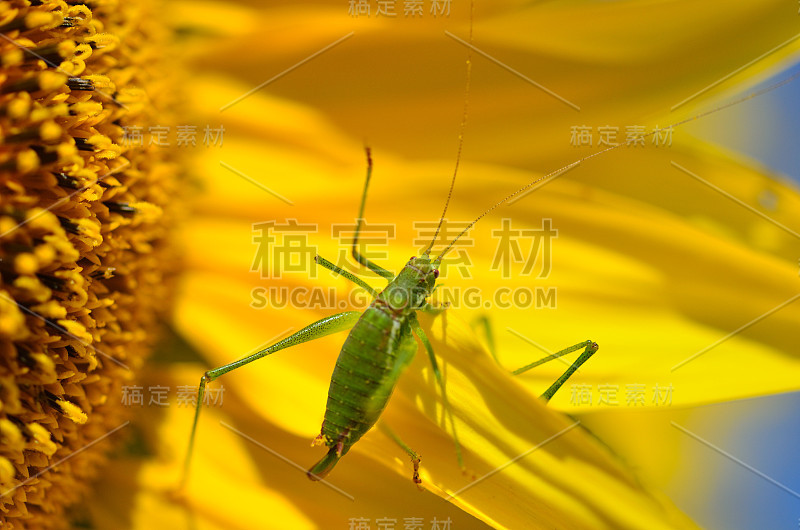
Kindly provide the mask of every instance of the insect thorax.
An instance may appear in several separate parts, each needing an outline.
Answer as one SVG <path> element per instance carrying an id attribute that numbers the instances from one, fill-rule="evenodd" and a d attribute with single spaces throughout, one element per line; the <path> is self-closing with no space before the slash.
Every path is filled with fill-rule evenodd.
<path id="1" fill-rule="evenodd" d="M 420 257 L 412 257 L 398 274 L 380 294 L 378 298 L 395 311 L 406 313 L 416 310 L 423 306 L 427 298 L 432 294 L 438 274 L 438 263 L 430 260 L 427 254 Z"/>

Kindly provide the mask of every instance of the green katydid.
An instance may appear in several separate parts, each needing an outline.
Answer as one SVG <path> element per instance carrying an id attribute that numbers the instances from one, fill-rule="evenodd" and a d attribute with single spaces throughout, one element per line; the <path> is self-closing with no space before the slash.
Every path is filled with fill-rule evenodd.
<path id="1" fill-rule="evenodd" d="M 410 363 L 418 348 L 414 334 L 418 337 L 427 351 L 434 375 L 442 393 L 446 413 L 450 417 L 458 462 L 463 470 L 464 465 L 454 420 L 449 409 L 445 386 L 432 346 L 418 320 L 416 312 L 440 312 L 427 301 L 434 291 L 440 265 L 445 255 L 472 226 L 497 207 L 541 181 L 553 176 L 555 172 L 527 185 L 500 201 L 478 217 L 468 226 L 434 260 L 429 256 L 445 218 L 457 176 L 468 110 L 468 97 L 471 75 L 471 49 L 467 57 L 465 96 L 455 166 L 448 195 L 438 226 L 429 246 L 421 256 L 411 258 L 397 276 L 369 260 L 358 251 L 358 242 L 372 170 L 372 157 L 367 147 L 367 171 L 352 248 L 352 256 L 358 263 L 389 281 L 387 287 L 378 292 L 356 276 L 319 256 L 314 257 L 316 263 L 353 282 L 372 295 L 373 301 L 363 313 L 348 311 L 324 318 L 262 350 L 232 363 L 207 371 L 200 380 L 194 418 L 184 468 L 182 483 L 187 481 L 200 412 L 206 385 L 226 373 L 283 349 L 345 330 L 351 330 L 341 349 L 331 380 L 322 428 L 313 444 L 328 446 L 327 454 L 307 471 L 308 477 L 315 481 L 325 476 L 362 436 L 376 424 L 389 399 L 401 373 Z M 575 370 L 597 351 L 598 345 L 592 341 L 584 341 L 513 372 L 519 374 L 542 363 L 583 348 L 583 353 L 541 397 L 549 400 Z M 387 428 L 388 435 L 410 455 L 414 467 L 413 480 L 420 485 L 418 455 Z M 468 41 L 472 41 L 471 23 Z"/>
<path id="2" fill-rule="evenodd" d="M 599 151 L 528 183 L 489 208 L 468 225 L 437 257 L 431 259 L 431 251 L 444 221 L 456 178 L 467 111 L 466 100 L 458 144 L 458 154 L 447 200 L 435 235 L 422 255 L 412 257 L 396 275 L 369 260 L 359 252 L 359 238 L 373 165 L 369 149 L 367 149 L 367 171 L 352 248 L 352 256 L 360 264 L 388 281 L 388 285 L 381 291 L 377 291 L 356 276 L 319 256 L 314 259 L 316 263 L 351 281 L 371 294 L 373 300 L 365 312 L 348 311 L 321 319 L 266 348 L 229 364 L 205 372 L 200 381 L 195 412 L 184 469 L 183 483 L 187 480 L 200 412 L 206 385 L 227 373 L 280 350 L 342 331 L 350 330 L 339 354 L 331 380 L 325 414 L 320 434 L 314 439 L 314 445 L 325 445 L 329 450 L 308 472 L 308 477 L 315 481 L 327 475 L 356 442 L 375 425 L 384 409 L 401 374 L 418 350 L 416 335 L 427 352 L 435 378 L 440 389 L 446 414 L 450 417 L 457 457 L 460 465 L 464 468 L 456 426 L 449 408 L 445 386 L 432 346 L 417 318 L 417 312 L 436 312 L 444 310 L 427 302 L 434 290 L 443 258 L 459 238 L 494 209 L 533 187 L 593 157 L 731 106 L 784 85 L 800 75 L 796 74 L 787 79 L 723 106 Z M 568 368 L 540 397 L 548 401 L 574 372 L 598 350 L 597 342 L 586 340 L 516 370 L 512 374 L 517 375 L 548 361 L 582 349 L 582 353 Z M 410 455 L 414 467 L 413 480 L 419 484 L 419 455 L 389 431 L 389 435 Z M 467 59 L 467 90 L 469 90 L 470 63 Z"/>
<path id="3" fill-rule="evenodd" d="M 358 252 L 358 243 L 372 168 L 372 159 L 367 148 L 367 172 L 352 249 L 353 259 L 390 282 L 380 293 L 354 275 L 319 256 L 315 258 L 316 263 L 357 284 L 372 295 L 373 301 L 364 312 L 348 311 L 324 318 L 262 350 L 240 360 L 206 372 L 201 378 L 193 426 L 185 465 L 184 480 L 187 475 L 203 397 L 206 384 L 235 369 L 283 349 L 345 330 L 351 330 L 341 349 L 331 380 L 326 409 L 321 432 L 314 441 L 315 445 L 324 444 L 329 448 L 327 454 L 308 471 L 309 478 L 317 480 L 325 476 L 362 436 L 374 426 L 386 406 L 400 375 L 413 358 L 418 348 L 414 334 L 418 337 L 427 351 L 435 377 L 442 393 L 445 407 L 450 415 L 444 383 L 432 346 L 416 316 L 416 312 L 437 312 L 442 310 L 427 302 L 434 290 L 442 259 L 458 239 L 491 210 L 535 184 L 531 183 L 510 195 L 478 217 L 433 260 L 430 255 L 438 230 L 431 243 L 421 256 L 411 257 L 397 276 L 369 260 Z M 548 400 L 564 384 L 571 374 L 597 351 L 598 345 L 588 339 L 513 372 L 518 374 L 545 362 L 581 349 L 583 353 L 541 397 Z M 420 484 L 418 469 L 420 460 L 417 454 L 396 437 L 392 436 L 410 456 L 414 465 L 413 481 Z M 463 465 L 455 424 L 451 421 L 459 464 Z M 441 227 L 447 207 L 439 222 Z"/>

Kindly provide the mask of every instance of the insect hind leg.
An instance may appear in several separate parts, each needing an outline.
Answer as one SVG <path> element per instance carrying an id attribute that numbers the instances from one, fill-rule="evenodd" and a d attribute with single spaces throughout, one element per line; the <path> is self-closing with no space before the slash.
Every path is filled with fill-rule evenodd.
<path id="1" fill-rule="evenodd" d="M 578 358 L 567 369 L 540 397 L 548 402 L 553 396 L 577 370 L 582 365 L 599 349 L 597 343 L 587 340 L 551 354 L 541 359 L 511 372 L 514 375 L 519 375 L 537 366 L 584 348 L 584 350 Z M 475 319 L 473 325 L 485 334 L 488 348 L 493 358 L 498 365 L 502 367 L 497 356 L 494 335 L 490 321 L 488 317 L 484 315 Z"/>
<path id="2" fill-rule="evenodd" d="M 518 375 L 530 369 L 562 356 L 584 348 L 584 350 L 580 355 L 567 369 L 540 397 L 548 402 L 559 388 L 560 389 L 573 373 L 593 355 L 599 348 L 598 344 L 590 340 L 587 340 L 559 351 L 528 365 L 520 368 L 512 372 L 513 375 Z"/>
<path id="3" fill-rule="evenodd" d="M 187 484 L 199 418 L 206 386 L 210 382 L 229 372 L 283 349 L 323 337 L 330 334 L 348 329 L 353 327 L 362 313 L 354 311 L 348 311 L 324 318 L 313 323 L 308 326 L 268 347 L 234 362 L 205 372 L 200 381 L 197 401 L 195 405 L 195 412 L 181 481 L 178 489 L 184 489 Z"/>

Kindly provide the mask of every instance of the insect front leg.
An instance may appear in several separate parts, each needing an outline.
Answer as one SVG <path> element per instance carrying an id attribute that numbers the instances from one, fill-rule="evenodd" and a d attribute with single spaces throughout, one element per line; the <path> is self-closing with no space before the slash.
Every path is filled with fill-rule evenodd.
<path id="1" fill-rule="evenodd" d="M 206 385 L 210 382 L 229 372 L 280 350 L 329 335 L 334 333 L 352 328 L 362 313 L 355 311 L 348 311 L 324 318 L 307 326 L 299 331 L 258 352 L 226 365 L 208 371 L 201 377 L 195 411 L 180 488 L 184 488 L 188 480 L 189 471 L 199 417 Z"/>
<path id="2" fill-rule="evenodd" d="M 357 222 L 352 248 L 352 256 L 358 263 L 368 268 L 380 276 L 390 281 L 394 278 L 394 274 L 369 260 L 358 251 L 358 243 L 361 227 L 363 223 L 363 217 L 368 189 L 369 184 L 372 172 L 372 159 L 370 149 L 366 147 L 367 165 L 367 172 L 364 187 L 360 204 Z"/>
<path id="3" fill-rule="evenodd" d="M 355 275 L 341 268 L 318 255 L 316 255 L 314 259 L 316 263 L 347 279 L 361 287 L 371 294 L 375 299 L 378 295 L 378 292 Z"/>
<path id="4" fill-rule="evenodd" d="M 421 311 L 435 316 L 442 313 L 448 309 L 451 305 L 449 301 L 443 303 L 439 303 L 433 304 L 427 301 L 425 301 L 423 305 L 419 307 L 420 312 Z M 438 288 L 444 284 L 437 284 L 431 293 L 431 297 L 435 293 Z"/>

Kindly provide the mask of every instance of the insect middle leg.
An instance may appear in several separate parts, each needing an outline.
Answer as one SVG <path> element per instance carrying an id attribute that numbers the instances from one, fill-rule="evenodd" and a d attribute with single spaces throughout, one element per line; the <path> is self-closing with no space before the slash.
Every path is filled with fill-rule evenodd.
<path id="1" fill-rule="evenodd" d="M 474 319 L 473 326 L 479 327 L 484 332 L 488 349 L 494 360 L 499 365 L 501 365 L 496 352 L 496 344 L 492 327 L 488 316 L 484 315 L 480 315 Z"/>
<path id="2" fill-rule="evenodd" d="M 421 487 L 422 481 L 419 475 L 419 470 L 421 459 L 417 453 L 401 439 L 396 435 L 392 429 L 390 429 L 386 422 L 382 420 L 378 422 L 378 427 L 408 454 L 411 459 L 414 470 L 412 479 L 414 483 Z"/>
<path id="3" fill-rule="evenodd" d="M 183 489 L 187 482 L 196 433 L 206 385 L 210 382 L 231 371 L 283 349 L 323 337 L 327 335 L 352 328 L 361 315 L 359 311 L 348 311 L 324 318 L 279 341 L 272 345 L 253 354 L 231 363 L 208 371 L 201 377 L 192 427 L 180 488 Z"/>
<path id="4" fill-rule="evenodd" d="M 440 388 L 442 395 L 443 404 L 446 416 L 450 418 L 456 452 L 457 459 L 459 466 L 462 470 L 466 469 L 464 463 L 456 427 L 454 416 L 447 397 L 445 382 L 439 369 L 437 361 L 431 343 L 423 329 L 419 323 L 415 313 L 409 317 L 410 324 L 414 332 L 423 344 L 429 357 L 431 363 L 434 376 Z"/>

